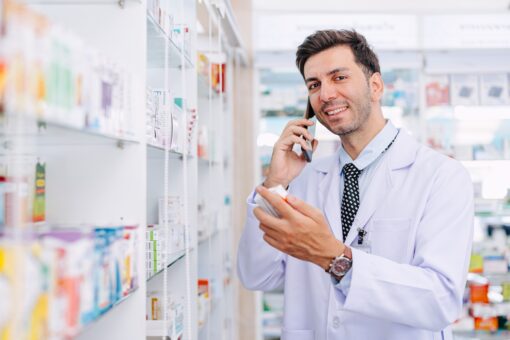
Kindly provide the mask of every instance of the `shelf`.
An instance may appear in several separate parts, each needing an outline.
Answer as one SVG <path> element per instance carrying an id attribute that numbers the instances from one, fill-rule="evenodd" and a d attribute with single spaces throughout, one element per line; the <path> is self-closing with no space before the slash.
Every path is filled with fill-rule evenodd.
<path id="1" fill-rule="evenodd" d="M 139 140 L 131 136 L 117 135 L 109 133 L 104 133 L 96 130 L 67 125 L 62 123 L 28 117 L 22 117 L 21 122 L 23 131 L 18 134 L 1 134 L 1 138 L 9 139 L 19 136 L 23 138 L 32 137 L 38 138 L 37 145 L 73 145 L 116 144 L 123 147 L 126 144 L 139 144 Z"/>
<path id="2" fill-rule="evenodd" d="M 147 282 L 148 282 L 161 273 L 166 269 L 169 268 L 181 259 L 185 257 L 186 253 L 186 250 L 184 249 L 177 252 L 170 254 L 170 259 L 166 267 L 153 274 L 153 275 L 147 278 Z"/>
<path id="3" fill-rule="evenodd" d="M 440 119 L 443 120 L 461 120 L 476 121 L 499 120 L 505 120 L 510 119 L 510 110 L 509 106 L 501 105 L 477 105 L 469 106 L 455 105 L 453 106 L 439 106 L 427 107 L 424 113 L 426 120 Z"/>
<path id="4" fill-rule="evenodd" d="M 150 158 L 164 158 L 166 150 L 165 147 L 156 145 L 149 144 L 145 144 L 147 145 L 147 156 Z M 168 150 L 170 160 L 171 159 L 182 159 L 184 158 L 182 153 L 174 150 Z M 189 160 L 190 156 L 188 156 Z"/>
<path id="5" fill-rule="evenodd" d="M 262 319 L 269 319 L 282 318 L 283 316 L 283 311 L 273 312 L 268 312 L 264 311 L 262 314 Z"/>
<path id="6" fill-rule="evenodd" d="M 218 7 L 209 3 L 199 1 L 197 5 L 197 19 L 204 29 L 203 34 L 208 34 L 209 18 L 211 19 L 212 26 L 212 34 L 217 35 L 219 25 L 221 25 L 223 36 L 223 42 L 233 48 L 235 53 L 239 54 L 240 61 L 243 66 L 248 66 L 248 59 L 236 20 L 233 11 L 232 7 L 229 1 L 225 1 L 225 6 L 223 11 L 220 11 Z"/>
<path id="7" fill-rule="evenodd" d="M 88 324 L 84 326 L 74 334 L 73 338 L 87 331 L 100 321 L 113 310 L 115 309 L 121 304 L 132 296 L 134 295 L 134 293 L 139 289 L 137 288 L 132 289 L 127 295 L 123 297 L 118 301 L 114 303 L 111 307 L 104 311 L 94 320 Z"/>
<path id="8" fill-rule="evenodd" d="M 198 160 L 198 164 L 202 166 L 209 166 L 209 165 L 214 166 L 218 166 L 222 163 L 218 162 L 220 161 L 210 160 L 206 158 L 200 158 L 199 156 Z"/>
<path id="9" fill-rule="evenodd" d="M 49 5 L 61 4 L 68 5 L 109 5 L 116 4 L 123 8 L 127 4 L 140 4 L 143 2 L 140 0 L 25 0 L 24 2 L 28 4 Z"/>
<path id="10" fill-rule="evenodd" d="M 281 328 L 279 327 L 263 327 L 263 333 L 264 337 L 281 337 Z"/>
<path id="11" fill-rule="evenodd" d="M 165 41 L 168 41 L 168 53 L 167 60 L 169 68 L 182 68 L 184 58 L 184 68 L 192 68 L 193 64 L 188 56 L 183 54 L 181 49 L 162 28 L 150 12 L 147 12 L 147 64 L 149 68 L 165 68 Z"/>
<path id="12" fill-rule="evenodd" d="M 455 340 L 493 340 L 498 339 L 505 340 L 510 339 L 510 331 L 498 331 L 493 333 L 486 331 L 455 331 L 454 329 L 453 334 Z"/>
<path id="13" fill-rule="evenodd" d="M 491 167 L 509 167 L 510 169 L 510 160 L 503 160 L 500 159 L 496 160 L 478 160 L 460 161 L 463 165 L 470 168 Z"/>
<path id="14" fill-rule="evenodd" d="M 469 273 L 467 277 L 473 280 L 477 277 L 483 278 L 487 279 L 490 285 L 501 285 L 506 282 L 510 282 L 510 273 L 495 274 L 487 273 Z"/>
<path id="15" fill-rule="evenodd" d="M 152 340 L 152 339 L 156 340 L 161 340 L 162 337 L 166 338 L 164 339 L 176 340 L 182 337 L 183 333 L 182 331 L 180 332 L 176 335 L 172 337 L 167 335 L 165 335 L 164 323 L 166 323 L 162 320 L 146 320 L 146 334 L 147 340 Z M 168 320 L 167 322 L 167 326 L 170 326 L 170 322 Z"/>

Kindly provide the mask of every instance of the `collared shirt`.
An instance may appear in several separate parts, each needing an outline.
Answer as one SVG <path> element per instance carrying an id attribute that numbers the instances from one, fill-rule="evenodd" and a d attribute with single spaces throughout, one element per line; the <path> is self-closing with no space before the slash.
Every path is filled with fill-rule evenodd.
<path id="1" fill-rule="evenodd" d="M 358 180 L 359 186 L 359 190 L 360 205 L 363 202 L 366 192 L 382 158 L 383 152 L 395 138 L 399 131 L 392 123 L 388 120 L 384 127 L 369 143 L 362 151 L 354 161 L 341 145 L 339 149 L 340 170 L 345 164 L 352 163 L 360 170 L 362 170 Z M 339 281 L 332 278 L 334 284 L 347 296 L 350 286 L 352 274 L 352 270 L 349 270 L 347 274 Z M 340 171 L 340 202 L 343 195 L 344 179 L 343 171 Z M 341 224 L 333 227 L 341 228 Z"/>

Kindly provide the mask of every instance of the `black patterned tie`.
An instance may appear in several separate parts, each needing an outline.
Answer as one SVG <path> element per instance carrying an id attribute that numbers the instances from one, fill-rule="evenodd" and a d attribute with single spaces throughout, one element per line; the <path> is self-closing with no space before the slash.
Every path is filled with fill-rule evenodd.
<path id="1" fill-rule="evenodd" d="M 341 216 L 343 239 L 345 243 L 345 241 L 354 220 L 360 204 L 359 197 L 359 188 L 358 179 L 361 173 L 361 170 L 357 169 L 353 163 L 347 163 L 343 168 L 344 178 L 345 176 L 344 184 L 344 188 L 341 207 Z"/>

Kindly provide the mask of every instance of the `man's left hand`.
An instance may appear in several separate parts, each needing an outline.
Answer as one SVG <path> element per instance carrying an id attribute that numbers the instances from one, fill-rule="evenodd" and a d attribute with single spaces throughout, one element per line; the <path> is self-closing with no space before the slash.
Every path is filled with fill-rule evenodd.
<path id="1" fill-rule="evenodd" d="M 345 248 L 344 244 L 333 235 L 321 211 L 292 195 L 288 195 L 285 200 L 277 194 L 271 192 L 263 186 L 259 186 L 256 190 L 259 194 L 275 208 L 281 217 L 277 218 L 270 215 L 260 208 L 255 208 L 254 213 L 255 217 L 260 221 L 260 228 L 264 233 L 264 240 L 273 247 L 287 254 L 296 258 L 314 263 L 326 270 L 329 266 L 332 259 L 342 254 Z"/>

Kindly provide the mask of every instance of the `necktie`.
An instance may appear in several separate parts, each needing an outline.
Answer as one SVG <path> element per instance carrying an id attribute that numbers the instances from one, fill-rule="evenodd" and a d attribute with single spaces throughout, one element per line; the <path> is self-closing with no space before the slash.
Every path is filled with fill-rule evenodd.
<path id="1" fill-rule="evenodd" d="M 354 220 L 360 204 L 359 195 L 359 188 L 358 179 L 361 173 L 361 170 L 357 169 L 353 163 L 347 163 L 343 168 L 344 175 L 345 179 L 344 184 L 344 188 L 341 206 L 341 217 L 343 237 L 344 243 Z"/>

